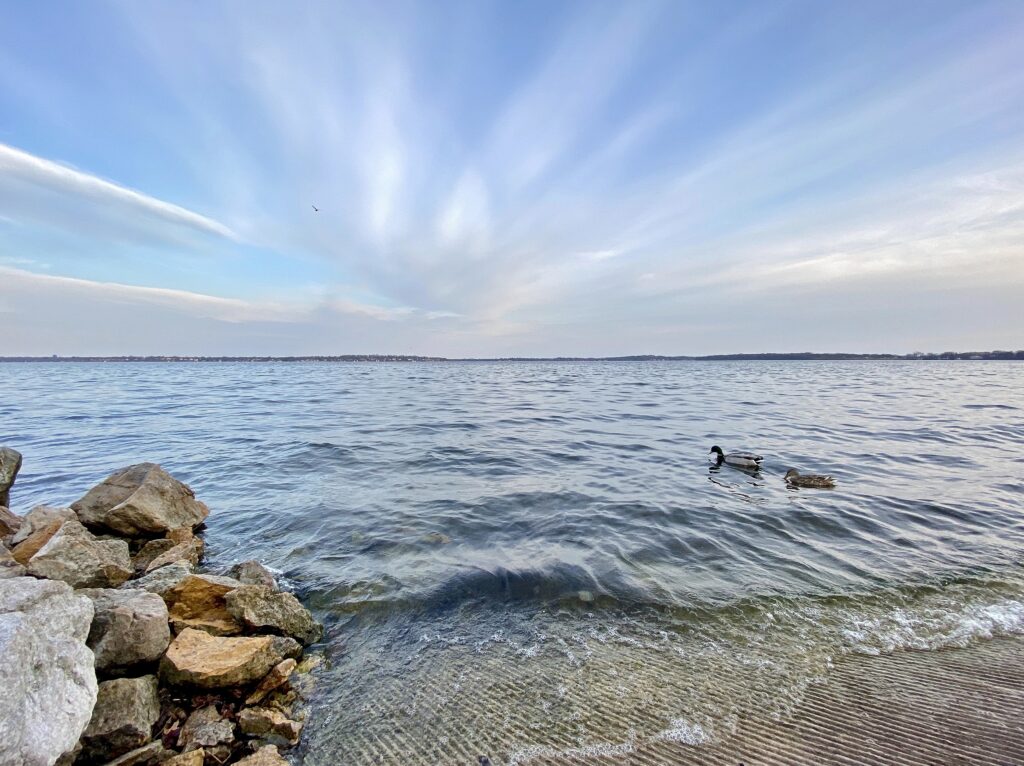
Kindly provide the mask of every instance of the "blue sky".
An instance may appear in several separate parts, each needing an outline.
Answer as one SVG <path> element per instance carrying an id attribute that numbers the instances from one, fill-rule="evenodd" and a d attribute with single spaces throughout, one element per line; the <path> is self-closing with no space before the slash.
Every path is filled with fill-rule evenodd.
<path id="1" fill-rule="evenodd" d="M 783 350 L 906 351 L 1024 347 L 1024 3 L 633 2 L 472 2 L 455 3 L 53 2 L 0 4 L 0 324 L 0 354 L 222 354 L 415 353 L 443 355 L 693 353 Z"/>

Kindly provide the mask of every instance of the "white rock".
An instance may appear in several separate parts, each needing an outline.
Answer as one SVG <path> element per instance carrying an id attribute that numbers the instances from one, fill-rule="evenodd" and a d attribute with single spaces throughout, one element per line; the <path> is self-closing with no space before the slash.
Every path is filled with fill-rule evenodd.
<path id="1" fill-rule="evenodd" d="M 52 766 L 62 754 L 74 748 L 90 720 L 97 693 L 97 686 L 92 653 L 85 644 L 93 616 L 92 602 L 87 597 L 77 595 L 66 583 L 21 577 L 0 580 L 0 736 L 0 764 L 17 764 L 21 766 Z"/>

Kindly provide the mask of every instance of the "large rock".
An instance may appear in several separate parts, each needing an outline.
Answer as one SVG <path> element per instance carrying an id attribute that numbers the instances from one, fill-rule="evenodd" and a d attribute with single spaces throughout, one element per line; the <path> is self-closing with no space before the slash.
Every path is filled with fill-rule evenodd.
<path id="1" fill-rule="evenodd" d="M 160 709 L 156 676 L 148 675 L 137 678 L 121 678 L 100 683 L 95 707 L 89 724 L 82 738 L 83 754 L 88 758 L 107 760 L 141 747 L 150 741 L 153 727 L 159 717 Z"/>
<path id="2" fill-rule="evenodd" d="M 93 600 L 95 612 L 87 643 L 94 653 L 96 667 L 105 670 L 130 667 L 139 663 L 154 662 L 160 658 L 170 642 L 167 607 L 159 595 L 142 590 L 84 589 L 79 592 Z"/>
<path id="3" fill-rule="evenodd" d="M 270 636 L 250 637 L 216 637 L 199 630 L 186 628 L 174 639 L 161 662 L 160 672 L 162 677 L 171 684 L 209 688 L 218 688 L 248 685 L 261 679 L 276 665 L 289 655 L 291 647 Z"/>
<path id="4" fill-rule="evenodd" d="M 0 541 L 17 533 L 23 521 L 22 517 L 10 511 L 7 507 L 0 505 Z"/>
<path id="5" fill-rule="evenodd" d="M 125 582 L 120 588 L 124 590 L 144 590 L 159 595 L 166 600 L 166 594 L 177 585 L 192 574 L 189 564 L 179 562 L 158 569 L 138 579 Z"/>
<path id="6" fill-rule="evenodd" d="M 26 572 L 25 568 L 17 561 L 6 547 L 0 545 L 0 579 L 5 579 L 23 576 Z"/>
<path id="7" fill-rule="evenodd" d="M 76 594 L 64 583 L 22 577 L 0 580 L 0 696 L 0 764 L 17 764 L 21 766 L 50 766 L 64 753 L 74 748 L 89 722 L 97 693 L 97 687 L 92 654 L 85 643 L 93 615 L 92 601 Z"/>
<path id="8" fill-rule="evenodd" d="M 100 587 L 116 587 L 128 579 L 133 573 L 127 541 L 117 539 L 100 539 L 94 536 L 80 523 L 71 520 L 64 524 L 27 563 L 28 572 L 34 576 L 63 581 L 77 588 Z"/>
<path id="9" fill-rule="evenodd" d="M 278 584 L 272 572 L 266 567 L 256 560 L 248 560 L 232 566 L 228 574 L 243 584 L 252 585 L 262 585 L 278 591 Z"/>
<path id="10" fill-rule="evenodd" d="M 12 553 L 17 561 L 24 565 L 51 539 L 66 521 L 77 521 L 77 517 L 71 509 L 45 506 L 38 506 L 29 512 L 19 530 L 12 538 L 13 549 Z"/>
<path id="11" fill-rule="evenodd" d="M 291 593 L 277 592 L 263 585 L 244 585 L 228 593 L 224 597 L 228 612 L 237 620 L 258 631 L 271 631 L 294 637 L 308 645 L 318 640 L 322 635 L 321 627 L 310 614 Z"/>
<path id="12" fill-rule="evenodd" d="M 200 629 L 213 635 L 234 635 L 242 632 L 242 625 L 228 612 L 225 600 L 226 594 L 241 586 L 235 579 L 208 575 L 189 575 L 163 595 L 169 606 L 169 617 L 176 633 L 188 628 Z"/>
<path id="13" fill-rule="evenodd" d="M 140 536 L 160 534 L 182 526 L 194 527 L 202 523 L 209 513 L 205 504 L 195 499 L 194 492 L 186 485 L 172 477 L 157 464 L 143 463 L 118 470 L 71 505 L 85 525 L 106 528 L 128 536 Z"/>
<path id="14" fill-rule="evenodd" d="M 10 507 L 10 490 L 22 465 L 22 455 L 9 447 L 0 446 L 0 506 Z"/>
<path id="15" fill-rule="evenodd" d="M 238 721 L 242 732 L 250 736 L 267 740 L 270 744 L 292 745 L 297 744 L 303 724 L 288 718 L 281 712 L 272 708 L 264 707 L 251 707 L 243 709 L 239 714 Z"/>
<path id="16" fill-rule="evenodd" d="M 266 745 L 253 754 L 237 761 L 236 766 L 289 766 L 288 761 L 283 758 L 279 753 L 276 745 Z"/>

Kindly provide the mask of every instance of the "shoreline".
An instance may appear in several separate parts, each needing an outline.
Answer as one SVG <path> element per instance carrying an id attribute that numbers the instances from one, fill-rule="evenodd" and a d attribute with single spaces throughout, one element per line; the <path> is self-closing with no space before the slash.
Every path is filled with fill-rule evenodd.
<path id="1" fill-rule="evenodd" d="M 309 673 L 323 657 L 305 651 L 322 638 L 322 628 L 293 594 L 280 588 L 274 573 L 255 560 L 240 562 L 219 575 L 201 570 L 208 508 L 183 484 L 154 464 L 144 463 L 117 470 L 67 507 L 36 506 L 22 516 L 0 507 L 0 654 L 11 674 L 6 685 L 11 694 L 0 701 L 0 762 L 23 765 L 198 766 L 288 766 L 281 752 L 297 746 L 305 723 Z M 21 456 L 10 448 L 0 448 L 0 496 L 5 502 L 21 466 Z"/>

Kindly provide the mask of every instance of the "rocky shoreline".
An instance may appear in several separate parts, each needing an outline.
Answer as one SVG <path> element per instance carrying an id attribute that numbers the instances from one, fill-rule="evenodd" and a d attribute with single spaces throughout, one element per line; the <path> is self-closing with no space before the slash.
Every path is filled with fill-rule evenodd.
<path id="1" fill-rule="evenodd" d="M 9 493 L 21 466 L 21 454 L 0 446 L 0 731 L 0 765 L 219 766 L 288 766 L 281 752 L 297 744 L 303 727 L 302 692 L 318 657 L 303 652 L 323 635 L 321 627 L 294 595 L 280 588 L 273 573 L 256 561 L 240 562 L 221 575 L 198 571 L 204 547 L 201 535 L 209 510 L 189 488 L 152 462 L 117 470 L 68 507 L 37 506 L 21 517 L 9 511 Z"/>

